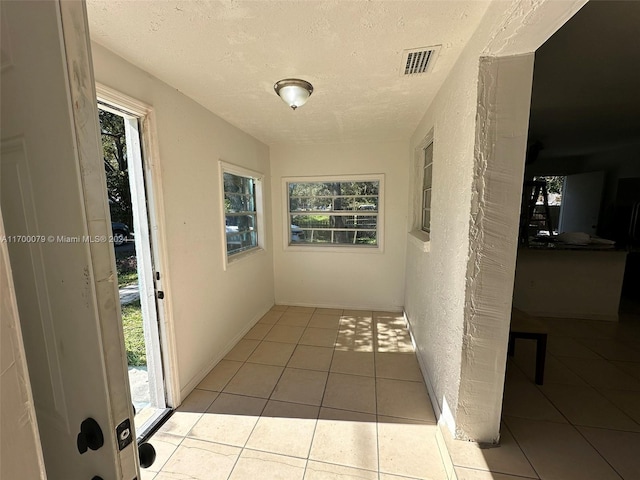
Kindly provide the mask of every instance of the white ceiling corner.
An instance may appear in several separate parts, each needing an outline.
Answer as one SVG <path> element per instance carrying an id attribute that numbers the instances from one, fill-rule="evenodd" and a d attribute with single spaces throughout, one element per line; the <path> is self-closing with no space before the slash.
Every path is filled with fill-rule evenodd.
<path id="1" fill-rule="evenodd" d="M 430 0 L 334 1 L 303 0 L 273 1 L 213 1 L 207 0 L 163 1 L 87 0 L 90 29 L 93 40 L 182 92 L 225 120 L 267 144 L 290 143 L 328 143 L 402 140 L 409 138 L 485 12 L 489 1 L 434 1 Z M 286 77 L 300 77 L 314 84 L 314 93 L 305 106 L 293 111 L 274 94 L 273 83 Z M 399 68 L 404 50 L 441 45 L 432 71 L 414 78 L 400 76 Z"/>

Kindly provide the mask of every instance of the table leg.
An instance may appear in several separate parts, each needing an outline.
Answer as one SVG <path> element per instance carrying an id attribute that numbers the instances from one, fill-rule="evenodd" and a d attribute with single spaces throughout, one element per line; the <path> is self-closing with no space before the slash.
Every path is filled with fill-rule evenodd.
<path id="1" fill-rule="evenodd" d="M 514 334 L 510 333 L 509 335 L 508 348 L 508 356 L 513 357 L 515 353 L 515 342 L 516 338 Z"/>
<path id="2" fill-rule="evenodd" d="M 536 345 L 536 360 L 535 383 L 542 386 L 544 378 L 544 373 L 546 354 L 547 334 L 542 334 L 537 338 Z"/>

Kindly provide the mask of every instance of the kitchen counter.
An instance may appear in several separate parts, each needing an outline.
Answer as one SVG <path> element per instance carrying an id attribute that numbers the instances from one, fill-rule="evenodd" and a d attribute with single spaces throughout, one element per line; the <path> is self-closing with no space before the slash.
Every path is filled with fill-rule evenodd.
<path id="1" fill-rule="evenodd" d="M 548 245 L 519 249 L 515 277 L 513 306 L 535 316 L 573 318 L 617 321 L 627 252 L 598 246 L 577 246 L 553 244 Z"/>

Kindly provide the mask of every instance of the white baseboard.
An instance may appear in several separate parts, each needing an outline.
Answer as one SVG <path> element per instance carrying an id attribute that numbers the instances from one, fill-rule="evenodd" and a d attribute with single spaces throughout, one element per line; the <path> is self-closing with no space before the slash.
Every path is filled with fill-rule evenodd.
<path id="1" fill-rule="evenodd" d="M 324 308 L 350 310 L 380 311 L 387 312 L 401 312 L 404 308 L 401 306 L 377 306 L 373 307 L 370 305 L 351 305 L 329 304 L 310 303 L 290 301 L 278 300 L 275 305 L 297 306 L 301 307 Z"/>
<path id="2" fill-rule="evenodd" d="M 413 344 L 418 362 L 430 399 L 438 424 L 443 424 L 450 430 L 451 434 L 455 436 L 455 428 L 456 430 L 455 420 L 452 414 L 446 405 L 444 409 L 440 407 L 437 398 L 434 387 L 428 374 L 428 370 L 426 366 L 414 336 L 411 324 L 405 311 L 403 311 L 404 319 Z"/>
<path id="3" fill-rule="evenodd" d="M 407 316 L 406 311 L 403 311 L 403 316 L 413 344 L 421 373 L 425 383 L 438 425 L 436 431 L 436 440 L 441 458 L 445 467 L 448 480 L 457 480 L 451 456 L 446 446 L 441 429 L 445 428 L 450 431 L 454 436 L 455 428 L 455 420 L 450 411 L 444 412 L 441 408 L 436 399 L 436 394 L 421 355 L 420 356 L 411 325 Z"/>
<path id="4" fill-rule="evenodd" d="M 442 415 L 441 409 L 436 399 L 435 391 L 434 391 L 432 383 L 427 372 L 426 365 L 425 365 L 416 343 L 411 324 L 407 316 L 406 311 L 403 311 L 404 320 L 410 335 L 416 354 L 420 370 L 428 392 L 436 418 L 438 422 Z"/>

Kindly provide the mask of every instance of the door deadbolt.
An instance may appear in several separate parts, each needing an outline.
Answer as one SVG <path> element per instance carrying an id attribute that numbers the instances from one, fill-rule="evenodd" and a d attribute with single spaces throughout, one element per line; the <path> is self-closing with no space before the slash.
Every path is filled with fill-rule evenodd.
<path id="1" fill-rule="evenodd" d="M 103 433 L 97 421 L 92 418 L 86 418 L 81 424 L 81 430 L 77 437 L 77 447 L 80 454 L 84 454 L 89 449 L 96 451 L 104 445 L 104 438 Z"/>

